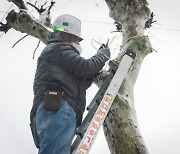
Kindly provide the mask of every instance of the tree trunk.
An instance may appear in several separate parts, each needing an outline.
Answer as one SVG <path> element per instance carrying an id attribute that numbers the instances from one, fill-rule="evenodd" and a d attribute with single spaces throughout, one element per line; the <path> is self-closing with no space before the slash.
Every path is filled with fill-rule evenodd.
<path id="1" fill-rule="evenodd" d="M 123 54 L 127 49 L 131 49 L 136 53 L 136 57 L 132 65 L 129 70 L 127 75 L 116 97 L 105 121 L 103 126 L 106 139 L 111 153 L 114 154 L 145 154 L 149 153 L 146 147 L 143 139 L 140 133 L 135 110 L 134 105 L 134 96 L 133 92 L 135 83 L 143 60 L 146 55 L 152 51 L 151 45 L 148 37 L 144 36 L 145 24 L 150 18 L 150 11 L 147 6 L 147 2 L 144 0 L 105 0 L 110 10 L 110 16 L 117 22 L 122 25 L 123 33 L 123 43 L 119 56 L 114 60 L 119 63 Z"/>

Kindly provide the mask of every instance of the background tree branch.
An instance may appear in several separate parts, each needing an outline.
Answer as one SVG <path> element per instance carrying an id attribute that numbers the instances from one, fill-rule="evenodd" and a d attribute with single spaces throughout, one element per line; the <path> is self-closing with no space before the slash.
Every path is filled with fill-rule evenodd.
<path id="1" fill-rule="evenodd" d="M 52 1 L 50 6 L 45 9 L 41 9 L 43 10 L 39 15 L 39 19 L 37 19 L 30 14 L 29 13 L 25 4 L 22 0 L 9 0 L 7 1 L 12 2 L 20 9 L 19 12 L 15 12 L 14 10 L 11 10 L 8 14 L 6 18 L 6 23 L 0 23 L 0 31 L 2 31 L 6 33 L 10 29 L 12 28 L 22 33 L 25 33 L 38 39 L 44 43 L 46 45 L 49 39 L 49 34 L 50 30 L 46 27 L 51 25 L 50 20 L 50 11 L 55 3 L 56 2 Z M 43 4 L 42 8 L 44 6 Z"/>
<path id="2" fill-rule="evenodd" d="M 42 24 L 36 19 L 27 13 L 26 10 L 20 10 L 18 13 L 13 10 L 9 12 L 7 18 L 6 16 L 7 23 L 6 23 L 9 27 L 13 28 L 18 31 L 23 33 L 27 33 L 29 35 L 39 39 L 41 41 L 46 44 L 47 44 L 49 37 L 49 30 Z"/>

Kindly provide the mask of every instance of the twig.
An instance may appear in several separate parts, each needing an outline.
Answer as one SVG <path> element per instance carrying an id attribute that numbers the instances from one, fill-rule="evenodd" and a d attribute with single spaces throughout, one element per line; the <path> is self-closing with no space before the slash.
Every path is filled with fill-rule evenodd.
<path id="1" fill-rule="evenodd" d="M 150 28 L 151 27 L 153 23 L 157 22 L 157 20 L 154 20 L 154 16 L 155 16 L 153 12 L 152 12 L 150 16 L 150 18 L 147 22 L 146 20 L 145 26 L 145 30 L 146 28 Z"/>
<path id="2" fill-rule="evenodd" d="M 38 4 L 37 3 L 37 1 L 36 1 L 34 5 Z M 30 2 L 29 1 L 29 3 L 30 3 Z"/>
<path id="3" fill-rule="evenodd" d="M 40 7 L 44 7 L 47 3 L 47 0 L 46 2 Z"/>
<path id="4" fill-rule="evenodd" d="M 36 6 L 35 7 L 36 4 L 35 2 L 35 5 L 34 5 L 29 2 L 26 3 L 28 4 L 34 8 L 35 8 L 38 13 L 40 13 L 40 9 Z M 41 13 L 42 13 L 42 12 L 41 11 Z"/>
<path id="5" fill-rule="evenodd" d="M 12 47 L 13 49 L 15 45 L 16 45 L 22 40 L 29 35 L 26 35 L 24 36 L 15 43 Z"/>
<path id="6" fill-rule="evenodd" d="M 158 51 L 153 48 L 152 49 L 153 51 L 158 52 Z"/>
<path id="7" fill-rule="evenodd" d="M 35 49 L 33 53 L 33 58 L 34 60 L 36 50 L 37 50 L 40 44 L 40 41 L 39 41 L 36 48 Z"/>
<path id="8" fill-rule="evenodd" d="M 26 3 L 28 4 L 35 8 L 38 13 L 41 14 L 46 10 L 46 8 L 42 8 L 48 3 L 46 2 L 42 5 L 41 5 L 39 9 L 36 5 L 36 3 L 34 4 L 32 4 L 29 2 Z M 50 14 L 50 10 L 51 10 L 55 3 L 56 2 L 52 0 L 51 3 L 51 4 L 48 9 L 48 13 Z"/>
<path id="9" fill-rule="evenodd" d="M 111 31 L 114 32 L 122 32 L 122 26 L 119 22 L 115 21 L 114 23 L 117 30 L 115 31 Z"/>
<path id="10" fill-rule="evenodd" d="M 41 6 L 39 10 L 39 14 L 43 13 L 46 9 L 42 8 L 46 5 L 47 2 L 46 2 L 42 5 Z"/>
<path id="11" fill-rule="evenodd" d="M 48 8 L 48 12 L 50 15 L 50 10 L 51 10 L 55 3 L 56 2 L 52 0 L 51 3 L 50 7 Z"/>

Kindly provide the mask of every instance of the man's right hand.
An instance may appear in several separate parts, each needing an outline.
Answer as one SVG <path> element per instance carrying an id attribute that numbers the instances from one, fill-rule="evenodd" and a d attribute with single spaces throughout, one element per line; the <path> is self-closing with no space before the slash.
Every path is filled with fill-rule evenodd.
<path id="1" fill-rule="evenodd" d="M 103 54 L 106 58 L 108 60 L 109 60 L 111 55 L 110 50 L 109 48 L 102 48 L 98 50 L 97 53 L 99 53 Z"/>

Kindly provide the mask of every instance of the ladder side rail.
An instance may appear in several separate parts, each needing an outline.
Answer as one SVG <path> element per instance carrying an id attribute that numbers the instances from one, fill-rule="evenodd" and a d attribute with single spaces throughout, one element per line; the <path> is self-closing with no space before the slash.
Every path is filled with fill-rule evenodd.
<path id="1" fill-rule="evenodd" d="M 107 89 L 108 85 L 109 87 L 110 82 L 112 79 L 117 69 L 117 66 L 114 66 L 110 71 L 110 72 L 106 78 L 103 82 L 100 88 L 95 96 L 88 106 L 87 109 L 88 110 L 90 110 L 93 106 L 95 102 L 96 104 L 97 99 L 99 102 L 102 100 L 104 94 Z"/>
<path id="2" fill-rule="evenodd" d="M 105 91 L 106 93 L 107 87 L 109 84 L 115 73 L 115 70 L 117 70 L 117 66 L 114 66 L 111 70 L 110 72 L 102 84 L 102 85 L 95 96 L 94 97 L 89 106 L 90 107 L 87 107 L 88 112 L 86 116 L 79 127 L 76 132 L 76 137 L 71 147 L 71 151 L 75 151 L 73 150 L 78 146 L 86 131 L 96 111 L 100 103 L 103 98 Z"/>
<path id="3" fill-rule="evenodd" d="M 99 132 L 100 128 L 103 123 L 112 104 L 119 89 L 130 67 L 134 57 L 135 57 L 135 52 L 134 54 L 131 50 L 127 50 L 126 54 L 123 57 L 120 64 L 119 63 L 119 67 L 116 72 L 106 92 L 101 103 L 98 108 L 87 130 L 78 147 L 78 148 L 73 151 L 73 154 L 79 154 L 79 153 L 83 154 L 88 153 L 96 137 L 98 132 Z M 103 108 L 104 103 L 105 104 L 108 104 L 107 108 Z M 97 123 L 98 116 L 100 119 Z M 102 113 L 101 118 L 100 116 L 100 112 Z M 102 111 L 103 109 L 103 113 Z M 96 125 L 96 129 L 95 127 Z"/>
<path id="4" fill-rule="evenodd" d="M 79 127 L 76 132 L 76 137 L 71 147 L 71 151 L 74 151 L 75 148 L 76 150 L 76 148 L 80 143 L 90 123 L 98 107 L 97 103 L 96 105 L 95 103 L 94 105 L 88 113 L 83 121 Z"/>

